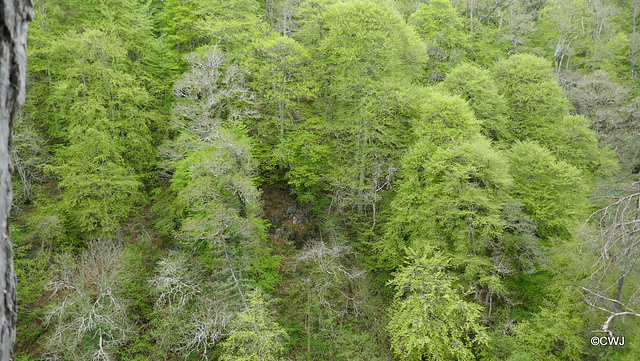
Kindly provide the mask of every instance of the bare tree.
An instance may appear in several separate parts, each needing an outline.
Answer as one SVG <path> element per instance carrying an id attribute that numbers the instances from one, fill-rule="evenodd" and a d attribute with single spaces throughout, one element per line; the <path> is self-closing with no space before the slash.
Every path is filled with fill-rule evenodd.
<path id="1" fill-rule="evenodd" d="M 591 267 L 588 287 L 582 287 L 582 299 L 591 307 L 609 315 L 598 332 L 605 332 L 612 336 L 611 325 L 616 317 L 625 316 L 631 316 L 640 317 L 639 313 L 632 308 L 640 303 L 638 286 L 630 284 L 632 275 L 637 271 L 636 265 L 640 259 L 640 193 L 638 189 L 640 183 L 636 182 L 627 190 L 625 195 L 607 197 L 614 199 L 611 203 L 593 213 L 587 220 L 581 230 L 587 241 L 582 248 L 583 253 L 595 255 L 595 261 Z M 630 288 L 635 291 L 629 292 L 624 291 Z"/>
<path id="2" fill-rule="evenodd" d="M 0 249 L 0 289 L 4 291 L 0 305 L 0 360 L 12 360 L 15 340 L 16 314 L 16 279 L 13 263 L 13 254 L 9 234 L 8 221 L 12 198 L 11 175 L 14 168 L 10 162 L 11 152 L 11 130 L 13 122 L 17 114 L 18 105 L 24 103 L 25 93 L 26 65 L 26 42 L 28 21 L 33 19 L 32 5 L 30 0 L 1 0 L 0 5 L 0 28 L 2 29 L 0 37 L 0 220 L 1 224 Z"/>
<path id="3" fill-rule="evenodd" d="M 309 268 L 308 276 L 301 279 L 300 282 L 308 297 L 307 321 L 311 321 L 312 313 L 312 307 L 317 306 L 325 311 L 318 314 L 318 324 L 323 325 L 333 333 L 333 320 L 345 317 L 349 312 L 359 315 L 363 313 L 362 307 L 363 303 L 362 295 L 357 284 L 360 279 L 365 275 L 365 271 L 350 265 L 348 259 L 356 254 L 349 246 L 335 242 L 331 244 L 319 242 L 311 247 L 306 249 L 296 257 L 295 268 Z M 323 314 L 327 318 L 323 320 Z"/>
<path id="4" fill-rule="evenodd" d="M 92 241 L 89 246 L 76 261 L 69 253 L 58 255 L 55 264 L 52 268 L 52 275 L 45 288 L 51 291 L 57 302 L 53 304 L 45 318 L 46 322 L 54 326 L 45 346 L 47 360 L 99 360 L 104 361 L 113 360 L 115 351 L 134 333 L 127 315 L 127 302 L 118 292 L 125 277 L 124 272 L 123 247 L 117 242 L 108 239 Z"/>
<path id="5" fill-rule="evenodd" d="M 229 289 L 235 286 L 228 283 L 220 273 L 208 274 L 204 267 L 197 259 L 184 252 L 175 251 L 162 259 L 158 264 L 157 274 L 148 282 L 158 297 L 154 308 L 162 320 L 159 326 L 159 331 L 163 336 L 159 343 L 159 347 L 169 352 L 173 352 L 186 358 L 193 354 L 200 353 L 201 359 L 207 359 L 207 352 L 216 345 L 222 337 L 228 334 L 228 326 L 240 307 L 234 296 L 229 294 Z"/>
<path id="6" fill-rule="evenodd" d="M 526 40 L 526 36 L 534 31 L 534 21 L 538 14 L 537 2 L 532 0 L 527 0 L 523 1 L 517 1 L 507 4 L 504 9 L 500 9 L 504 14 L 500 14 L 506 21 L 507 26 L 501 29 L 503 38 L 510 41 L 513 45 L 515 54 L 519 54 L 519 45 L 523 44 Z"/>

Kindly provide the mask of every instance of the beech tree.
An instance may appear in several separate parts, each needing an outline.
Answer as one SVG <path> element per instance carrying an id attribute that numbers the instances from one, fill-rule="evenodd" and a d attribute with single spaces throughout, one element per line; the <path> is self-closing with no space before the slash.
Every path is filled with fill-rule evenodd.
<path id="1" fill-rule="evenodd" d="M 389 284 L 394 286 L 395 290 L 394 302 L 390 311 L 390 321 L 387 329 L 390 334 L 392 351 L 403 360 L 438 360 L 442 359 L 463 360 L 474 360 L 473 348 L 487 343 L 488 339 L 485 328 L 480 325 L 481 311 L 478 305 L 464 301 L 464 291 L 456 288 L 454 279 L 445 272 L 451 263 L 447 257 L 438 252 L 431 252 L 427 250 L 408 250 L 407 264 L 398 270 Z"/>
<path id="2" fill-rule="evenodd" d="M 223 353 L 220 359 L 224 361 L 240 360 L 241 361 L 269 361 L 284 360 L 281 356 L 284 350 L 283 341 L 285 341 L 287 334 L 278 324 L 271 319 L 268 312 L 268 303 L 264 300 L 264 296 L 258 289 L 248 294 L 248 308 L 237 314 L 230 326 L 231 330 L 229 337 L 225 340 L 222 346 Z"/>
<path id="3" fill-rule="evenodd" d="M 58 185 L 64 189 L 59 206 L 71 225 L 70 231 L 75 234 L 107 235 L 111 234 L 118 228 L 120 223 L 142 199 L 142 195 L 140 191 L 142 185 L 135 173 L 124 161 L 121 155 L 121 147 L 114 145 L 109 133 L 90 127 L 76 127 L 73 132 L 71 143 L 68 148 L 60 150 L 56 155 L 60 163 L 52 168 L 59 179 Z"/>
<path id="4" fill-rule="evenodd" d="M 545 133 L 553 129 L 568 109 L 568 105 L 559 86 L 548 61 L 543 58 L 530 55 L 520 54 L 505 59 L 495 64 L 493 71 L 500 94 L 504 97 L 507 103 L 507 115 L 510 120 L 508 124 L 509 140 L 533 140 L 540 141 Z"/>
<path id="5" fill-rule="evenodd" d="M 385 235 L 375 244 L 379 249 L 378 255 L 387 267 L 393 268 L 400 263 L 403 246 L 430 244 L 440 251 L 465 249 L 465 252 L 482 253 L 486 240 L 502 232 L 500 209 L 511 180 L 505 158 L 491 147 L 490 142 L 479 134 L 479 125 L 466 103 L 458 97 L 435 93 L 424 103 L 421 118 L 417 119 L 413 128 L 416 140 L 407 150 L 401 159 L 397 192 L 391 203 L 392 215 L 384 228 Z"/>
<path id="6" fill-rule="evenodd" d="M 296 36 L 303 45 L 313 46 L 314 52 L 309 54 L 317 63 L 313 80 L 321 98 L 314 102 L 317 118 L 327 120 L 323 125 L 322 133 L 335 165 L 326 177 L 331 185 L 333 206 L 340 208 L 354 207 L 359 213 L 372 204 L 364 195 L 376 182 L 373 178 L 381 168 L 382 177 L 386 176 L 394 163 L 392 153 L 401 143 L 408 101 L 406 91 L 411 81 L 418 76 L 424 56 L 424 47 L 396 10 L 388 4 L 375 4 L 366 0 L 358 0 L 353 2 L 329 4 L 320 12 L 305 14 L 308 18 Z M 299 159 L 293 159 L 289 164 L 291 168 L 295 168 Z M 327 170 L 327 164 L 316 164 L 323 171 Z M 317 24 L 323 24 L 324 29 L 319 28 Z"/>
<path id="7" fill-rule="evenodd" d="M 556 159 L 549 150 L 532 141 L 516 142 L 507 154 L 514 182 L 512 193 L 514 197 L 522 202 L 524 210 L 536 222 L 539 234 L 547 237 L 553 235 L 567 236 L 579 218 L 585 215 L 588 187 L 580 170 L 564 161 Z"/>
<path id="8" fill-rule="evenodd" d="M 464 60 L 470 44 L 467 35 L 463 30 L 463 24 L 457 12 L 451 5 L 450 1 L 442 0 L 434 0 L 427 2 L 421 2 L 416 11 L 410 16 L 408 23 L 414 27 L 417 33 L 426 44 L 428 60 L 425 73 L 426 82 L 431 83 L 441 81 L 450 68 Z"/>
<path id="9" fill-rule="evenodd" d="M 451 71 L 440 85 L 441 88 L 453 95 L 457 95 L 467 101 L 475 116 L 479 120 L 484 135 L 495 141 L 508 141 L 511 135 L 508 121 L 506 116 L 507 110 L 507 103 L 503 96 L 499 94 L 498 89 L 488 70 L 482 69 L 475 65 L 469 63 L 460 65 L 455 68 Z"/>

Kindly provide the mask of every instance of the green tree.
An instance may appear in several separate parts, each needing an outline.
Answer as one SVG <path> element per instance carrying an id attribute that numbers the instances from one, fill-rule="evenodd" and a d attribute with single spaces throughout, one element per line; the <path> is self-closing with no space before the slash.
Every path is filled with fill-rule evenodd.
<path id="1" fill-rule="evenodd" d="M 480 325 L 481 311 L 479 306 L 463 300 L 464 294 L 455 285 L 455 280 L 445 272 L 450 265 L 449 258 L 437 252 L 408 250 L 408 263 L 398 270 L 389 284 L 394 286 L 395 290 L 394 302 L 389 311 L 391 319 L 387 328 L 391 338 L 391 345 L 393 352 L 403 360 L 474 360 L 473 348 L 488 343 L 484 327 Z"/>
<path id="2" fill-rule="evenodd" d="M 565 115 L 559 123 L 554 132 L 547 132 L 542 139 L 542 143 L 547 145 L 551 148 L 558 159 L 561 159 L 583 171 L 588 181 L 594 182 L 592 178 L 612 175 L 617 168 L 617 163 L 614 154 L 608 146 L 601 146 L 596 139 L 595 134 L 588 121 L 584 116 Z"/>
<path id="3" fill-rule="evenodd" d="M 374 243 L 379 257 L 387 267 L 393 268 L 399 264 L 403 247 L 428 245 L 442 252 L 453 254 L 457 253 L 483 255 L 489 240 L 502 234 L 504 225 L 500 217 L 501 209 L 511 183 L 507 162 L 503 155 L 491 147 L 490 141 L 480 135 L 478 123 L 466 103 L 458 97 L 435 93 L 424 103 L 422 116 L 414 123 L 414 133 L 417 140 L 405 153 L 401 159 L 397 192 L 390 205 L 391 215 L 384 228 L 384 236 Z M 461 259 L 459 266 L 467 263 Z"/>
<path id="4" fill-rule="evenodd" d="M 509 141 L 530 139 L 540 141 L 547 131 L 553 131 L 556 125 L 568 110 L 568 104 L 547 60 L 538 56 L 519 54 L 498 62 L 494 67 L 493 71 L 500 94 L 506 99 L 507 107 Z"/>
<path id="5" fill-rule="evenodd" d="M 310 49 L 310 57 L 314 59 L 313 88 L 317 89 L 320 98 L 314 101 L 315 116 L 323 119 L 322 139 L 332 152 L 328 159 L 332 165 L 318 164 L 318 169 L 330 170 L 326 176 L 333 191 L 333 205 L 339 208 L 353 207 L 361 212 L 373 202 L 366 195 L 378 178 L 386 177 L 393 166 L 394 158 L 393 152 L 402 142 L 402 134 L 406 124 L 403 119 L 407 110 L 407 92 L 411 87 L 410 82 L 418 76 L 424 54 L 424 48 L 415 34 L 405 23 L 396 10 L 388 5 L 361 0 L 332 4 L 315 13 L 307 13 L 308 18 L 298 34 L 300 41 Z M 296 167 L 294 159 L 290 167 Z"/>
<path id="6" fill-rule="evenodd" d="M 598 144 L 593 131 L 584 118 L 568 115 L 569 105 L 547 61 L 541 58 L 529 55 L 517 55 L 496 64 L 494 70 L 500 92 L 507 101 L 508 128 L 506 142 L 531 140 L 547 147 L 559 158 L 584 171 L 587 176 L 592 177 L 610 174 L 616 168 L 611 152 Z"/>
<path id="7" fill-rule="evenodd" d="M 280 140 L 284 137 L 285 129 L 289 129 L 293 125 L 294 119 L 299 118 L 300 99 L 307 99 L 310 95 L 305 79 L 307 71 L 305 65 L 308 61 L 307 51 L 298 43 L 294 39 L 282 36 L 266 38 L 258 44 L 257 57 L 260 65 L 257 69 L 253 83 L 263 104 L 265 116 L 269 117 L 274 130 L 270 130 L 269 133 L 277 132 Z"/>
<path id="8" fill-rule="evenodd" d="M 489 72 L 470 63 L 467 63 L 456 67 L 451 71 L 440 85 L 441 88 L 454 95 L 458 95 L 463 99 L 467 101 L 475 116 L 481 123 L 483 134 L 493 140 L 498 141 L 502 141 L 508 139 L 510 131 L 508 121 L 506 116 L 507 110 L 506 100 L 498 93 L 498 89 Z"/>
<path id="9" fill-rule="evenodd" d="M 110 234 L 119 228 L 120 223 L 143 198 L 141 191 L 142 184 L 131 168 L 127 166 L 122 157 L 120 149 L 113 141 L 109 133 L 95 128 L 76 127 L 71 134 L 71 142 L 69 147 L 62 149 L 56 154 L 59 164 L 52 168 L 58 179 L 58 186 L 63 189 L 59 206 L 62 214 L 66 216 L 70 224 L 68 231 L 80 235 L 88 233 L 93 235 Z"/>
<path id="10" fill-rule="evenodd" d="M 579 218 L 585 215 L 588 190 L 587 185 L 580 170 L 564 161 L 556 159 L 549 150 L 531 141 L 515 143 L 507 154 L 510 164 L 511 174 L 514 180 L 512 194 L 517 199 L 521 201 L 525 211 L 536 222 L 539 234 L 543 236 L 560 235 L 566 237 Z"/>
<path id="11" fill-rule="evenodd" d="M 226 361 L 236 360 L 243 361 L 269 361 L 284 360 L 281 356 L 284 350 L 283 342 L 285 341 L 287 334 L 280 326 L 269 317 L 268 306 L 260 290 L 256 290 L 248 294 L 248 308 L 242 312 L 238 313 L 230 326 L 231 330 L 229 336 L 222 344 L 223 353 L 219 360 Z"/>
<path id="12" fill-rule="evenodd" d="M 584 341 L 580 334 L 582 324 L 582 320 L 576 313 L 576 307 L 568 302 L 568 297 L 566 296 L 556 304 L 547 302 L 537 314 L 530 320 L 519 323 L 514 330 L 515 346 L 512 350 L 513 354 L 508 360 L 544 360 L 548 361 L 563 360 L 581 360 L 584 349 Z"/>
<path id="13" fill-rule="evenodd" d="M 431 83 L 441 81 L 450 68 L 465 59 L 470 45 L 469 40 L 457 11 L 451 6 L 451 2 L 446 0 L 433 0 L 428 2 L 421 2 L 417 9 L 408 19 L 408 23 L 413 26 L 418 34 L 426 44 L 429 59 L 426 70 L 426 82 Z"/>

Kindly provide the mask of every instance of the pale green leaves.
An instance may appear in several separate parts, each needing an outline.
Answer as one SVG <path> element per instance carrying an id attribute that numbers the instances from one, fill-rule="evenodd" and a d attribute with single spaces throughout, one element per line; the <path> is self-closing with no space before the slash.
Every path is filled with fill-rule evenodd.
<path id="1" fill-rule="evenodd" d="M 222 345 L 223 353 L 220 359 L 222 361 L 276 361 L 285 360 L 281 356 L 284 350 L 283 344 L 287 337 L 287 333 L 270 317 L 268 310 L 268 304 L 265 300 L 264 296 L 259 289 L 248 294 L 248 308 L 238 314 L 230 326 L 232 331 L 229 336 Z"/>
<path id="2" fill-rule="evenodd" d="M 464 301 L 462 294 L 455 285 L 455 280 L 446 273 L 450 260 L 439 252 L 417 251 L 408 249 L 408 263 L 396 273 L 394 279 L 388 282 L 396 288 L 395 302 L 390 311 L 390 322 L 387 328 L 391 336 L 392 350 L 403 360 L 474 360 L 473 347 L 487 342 L 484 327 L 480 326 L 481 310 L 480 306 Z"/>
<path id="3" fill-rule="evenodd" d="M 533 142 L 516 142 L 507 154 L 511 165 L 511 172 L 514 178 L 513 195 L 521 201 L 527 213 L 531 215 L 538 225 L 539 232 L 543 235 L 556 234 L 566 234 L 576 222 L 579 216 L 585 215 L 586 206 L 587 186 L 580 170 L 569 164 L 554 157 L 550 151 Z"/>

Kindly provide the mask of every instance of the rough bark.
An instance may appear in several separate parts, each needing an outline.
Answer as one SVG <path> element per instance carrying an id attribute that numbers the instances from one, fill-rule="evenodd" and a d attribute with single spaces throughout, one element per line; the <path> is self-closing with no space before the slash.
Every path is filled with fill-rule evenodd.
<path id="1" fill-rule="evenodd" d="M 13 351 L 15 340 L 16 316 L 16 278 L 13 265 L 13 258 L 8 226 L 9 213 L 12 201 L 11 174 L 14 166 L 10 162 L 11 132 L 13 120 L 17 112 L 18 106 L 24 102 L 25 92 L 27 22 L 33 18 L 31 0 L 0 0 L 0 290 L 4 290 L 0 297 L 0 360 L 13 360 Z"/>

